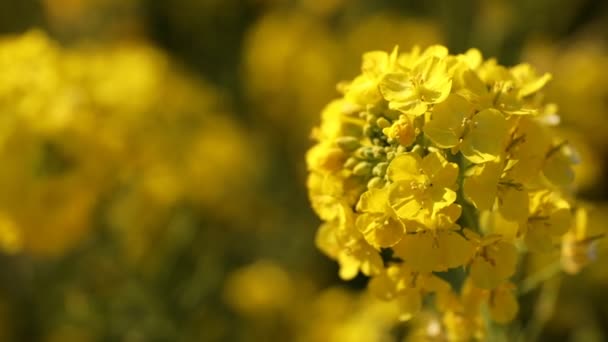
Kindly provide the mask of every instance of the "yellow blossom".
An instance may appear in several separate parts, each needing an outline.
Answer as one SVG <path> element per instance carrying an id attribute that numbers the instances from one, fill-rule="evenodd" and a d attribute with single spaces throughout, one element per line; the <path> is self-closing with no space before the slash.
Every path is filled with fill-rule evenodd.
<path id="1" fill-rule="evenodd" d="M 507 323 L 513 320 L 518 312 L 519 306 L 515 293 L 515 287 L 510 282 L 496 288 L 491 291 L 488 300 L 488 306 L 490 314 L 493 320 L 498 323 Z"/>
<path id="2" fill-rule="evenodd" d="M 461 266 L 467 263 L 472 258 L 474 251 L 474 246 L 457 232 L 450 230 L 440 230 L 435 232 L 420 232 L 408 234 L 402 238 L 400 242 L 394 246 L 395 255 L 399 257 L 413 270 L 420 272 L 445 271 L 449 269 Z"/>
<path id="3" fill-rule="evenodd" d="M 396 141 L 403 146 L 410 146 L 415 140 L 417 131 L 416 130 L 411 119 L 406 115 L 401 115 L 392 125 L 383 129 L 383 133 L 388 137 Z"/>
<path id="4" fill-rule="evenodd" d="M 525 232 L 525 242 L 530 249 L 537 251 L 549 251 L 555 247 L 556 239 L 566 233 L 571 224 L 572 217 L 570 204 L 557 193 L 544 190 L 546 191 L 539 191 L 531 195 L 530 202 L 530 215 L 526 223 L 522 228 Z"/>
<path id="5" fill-rule="evenodd" d="M 329 256 L 336 259 L 340 265 L 340 277 L 347 280 L 355 277 L 360 271 L 366 275 L 370 275 L 377 274 L 382 268 L 382 260 L 379 253 L 367 242 L 362 234 L 355 229 L 354 215 L 350 209 L 344 205 L 339 205 L 336 210 L 337 214 L 335 219 L 326 223 L 318 230 L 316 238 L 317 246 Z"/>
<path id="6" fill-rule="evenodd" d="M 412 66 L 411 70 L 406 69 L 388 73 L 383 78 L 379 85 L 382 95 L 388 102 L 390 108 L 398 110 L 406 114 L 419 115 L 425 113 L 429 105 L 442 102 L 449 95 L 452 81 L 450 76 L 447 72 L 447 64 L 444 56 L 427 53 L 438 49 L 434 47 L 430 47 L 423 53 L 418 61 Z"/>
<path id="7" fill-rule="evenodd" d="M 368 52 L 363 55 L 362 74 L 353 80 L 352 82 L 345 86 L 345 98 L 348 100 L 360 105 L 370 105 L 374 104 L 382 99 L 379 89 L 379 85 L 384 76 L 397 67 L 396 63 L 397 61 L 398 51 L 396 47 L 391 54 L 381 51 Z"/>
<path id="8" fill-rule="evenodd" d="M 362 195 L 357 207 L 359 211 L 364 213 L 357 217 L 356 226 L 364 235 L 367 241 L 372 245 L 378 248 L 383 247 L 390 247 L 399 242 L 405 233 L 405 227 L 402 221 L 398 218 L 396 213 L 389 203 L 389 188 L 386 187 L 381 189 L 371 189 Z"/>
<path id="9" fill-rule="evenodd" d="M 515 246 L 511 243 L 503 240 L 501 236 L 497 235 L 490 235 L 482 237 L 470 230 L 465 230 L 464 233 L 467 238 L 475 244 L 475 255 L 472 260 L 470 266 L 470 276 L 475 286 L 485 289 L 492 289 L 501 284 L 515 273 L 518 258 Z"/>
<path id="10" fill-rule="evenodd" d="M 526 221 L 528 215 L 528 192 L 524 187 L 522 183 L 511 177 L 510 169 L 502 170 L 502 162 L 489 162 L 484 164 L 478 165 L 471 169 L 470 174 L 465 178 L 464 185 L 464 193 L 471 202 L 480 210 L 491 210 L 496 205 L 501 214 L 505 219 L 518 222 Z"/>
<path id="11" fill-rule="evenodd" d="M 453 204 L 456 199 L 456 193 L 453 189 L 458 173 L 458 168 L 456 164 L 447 162 L 439 153 L 433 152 L 422 158 L 416 153 L 406 153 L 397 157 L 391 162 L 387 171 L 387 175 L 394 185 L 390 200 L 399 217 L 405 220 L 424 221 L 424 217 L 435 217 L 442 210 Z"/>
<path id="12" fill-rule="evenodd" d="M 392 265 L 387 268 L 385 272 L 373 277 L 370 281 L 369 288 L 374 295 L 384 300 L 396 300 L 400 311 L 400 320 L 406 321 L 410 319 L 421 310 L 423 295 L 427 293 L 438 293 L 451 291 L 450 285 L 446 282 L 431 273 L 421 273 L 414 271 L 406 265 L 400 266 Z"/>
<path id="13" fill-rule="evenodd" d="M 451 95 L 448 99 L 434 107 L 431 115 L 431 119 L 425 126 L 424 132 L 438 147 L 445 148 L 458 148 L 468 160 L 474 163 L 481 163 L 496 160 L 502 151 L 502 143 L 506 136 L 507 124 L 506 120 L 500 112 L 490 108 L 479 112 L 474 109 L 473 105 L 462 97 L 457 95 Z"/>

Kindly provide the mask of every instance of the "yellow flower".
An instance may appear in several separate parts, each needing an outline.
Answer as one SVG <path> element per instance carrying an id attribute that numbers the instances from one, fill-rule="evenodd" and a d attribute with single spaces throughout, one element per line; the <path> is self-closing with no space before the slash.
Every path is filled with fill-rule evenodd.
<path id="1" fill-rule="evenodd" d="M 339 274 L 342 279 L 346 280 L 353 279 L 358 274 L 359 270 L 365 275 L 370 276 L 379 272 L 382 268 L 382 259 L 377 251 L 362 239 L 352 239 L 342 243 L 344 250 L 342 250 L 338 256 L 337 260 L 340 265 L 340 270 Z"/>
<path id="2" fill-rule="evenodd" d="M 571 148 L 565 143 L 561 143 L 557 144 L 554 144 L 545 155 L 542 173 L 549 181 L 555 185 L 563 187 L 570 185 L 574 180 L 573 161 Z"/>
<path id="3" fill-rule="evenodd" d="M 515 291 L 515 286 L 510 283 L 505 283 L 491 291 L 488 300 L 488 306 L 490 315 L 495 322 L 504 324 L 513 320 L 516 316 L 519 310 L 519 304 L 517 298 L 514 293 Z"/>
<path id="4" fill-rule="evenodd" d="M 518 96 L 523 98 L 531 95 L 537 92 L 547 84 L 552 78 L 551 74 L 546 73 L 541 76 L 538 76 L 535 69 L 529 63 L 524 63 L 512 67 L 509 71 L 513 78 L 514 85 L 518 91 Z"/>
<path id="5" fill-rule="evenodd" d="M 381 189 L 371 189 L 362 195 L 357 206 L 357 210 L 364 213 L 359 215 L 356 221 L 356 225 L 371 245 L 377 248 L 386 247 L 390 247 L 399 242 L 405 233 L 405 227 L 402 221 L 398 218 L 396 213 L 389 203 L 389 188 L 385 187 Z"/>
<path id="6" fill-rule="evenodd" d="M 512 166 L 511 174 L 523 181 L 532 181 L 541 174 L 550 182 L 556 186 L 563 187 L 570 185 L 574 178 L 572 151 L 568 144 L 565 141 L 556 139 L 554 132 L 551 132 L 547 126 L 543 126 L 540 121 L 527 118 L 521 118 L 517 120 L 506 148 L 507 157 L 514 162 Z"/>
<path id="7" fill-rule="evenodd" d="M 340 277 L 346 280 L 354 278 L 360 270 L 364 274 L 369 276 L 378 273 L 383 267 L 382 259 L 378 251 L 368 244 L 360 232 L 355 229 L 354 214 L 348 206 L 342 204 L 337 206 L 336 211 L 337 215 L 333 220 L 323 224 L 317 233 L 316 239 L 316 243 L 319 248 L 329 256 L 337 260 L 340 265 Z"/>
<path id="8" fill-rule="evenodd" d="M 483 91 L 482 88 L 477 87 L 475 88 L 482 91 L 474 95 L 480 103 L 491 104 L 491 106 L 506 114 L 513 115 L 535 115 L 540 112 L 530 95 L 539 91 L 552 77 L 547 73 L 539 78 L 535 76 L 535 71 L 528 65 L 524 64 L 508 69 L 502 66 L 498 65 L 494 59 L 490 59 L 481 65 L 478 70 L 479 78 L 491 89 Z M 478 82 L 472 78 L 469 78 L 472 82 Z"/>
<path id="9" fill-rule="evenodd" d="M 403 146 L 409 146 L 414 143 L 417 135 L 417 131 L 413 123 L 411 118 L 407 115 L 400 115 L 398 120 L 394 121 L 392 125 L 383 129 L 382 132 L 389 138 L 397 142 Z"/>
<path id="10" fill-rule="evenodd" d="M 522 228 L 525 233 L 525 241 L 527 246 L 532 250 L 542 252 L 547 252 L 554 248 L 557 242 L 556 239 L 568 231 L 572 221 L 572 217 L 570 204 L 557 193 L 547 190 L 543 190 L 531 194 L 530 201 L 530 214 L 526 223 Z"/>
<path id="11" fill-rule="evenodd" d="M 464 193 L 468 200 L 476 206 L 480 211 L 491 210 L 496 206 L 505 219 L 513 221 L 522 222 L 526 220 L 528 216 L 528 191 L 524 188 L 523 184 L 512 178 L 509 169 L 503 171 L 502 167 L 503 163 L 499 161 L 476 165 L 469 172 L 470 174 L 464 179 Z"/>
<path id="12" fill-rule="evenodd" d="M 394 184 L 391 190 L 390 199 L 391 204 L 395 209 L 399 217 L 405 220 L 418 221 L 423 223 L 426 217 L 435 217 L 442 210 L 447 208 L 453 204 L 457 196 L 453 189 L 458 173 L 458 165 L 448 162 L 439 152 L 433 152 L 422 158 L 417 153 L 411 152 L 394 157 L 387 170 L 387 176 Z"/>
<path id="13" fill-rule="evenodd" d="M 507 124 L 503 114 L 491 108 L 476 112 L 472 104 L 459 95 L 452 95 L 443 102 L 434 107 L 431 114 L 431 120 L 425 125 L 424 132 L 439 148 L 457 148 L 469 160 L 474 163 L 482 163 L 495 160 L 500 156 L 504 139 L 506 138 Z"/>
<path id="14" fill-rule="evenodd" d="M 275 312 L 284 312 L 289 304 L 294 294 L 294 282 L 283 268 L 271 261 L 259 260 L 254 263 L 238 269 L 230 274 L 227 279 L 223 295 L 228 304 L 240 314 L 254 316 L 268 314 Z"/>
<path id="15" fill-rule="evenodd" d="M 431 47 L 426 50 L 417 62 L 413 65 L 411 69 L 397 70 L 393 72 L 385 74 L 379 85 L 382 96 L 389 102 L 389 108 L 398 110 L 403 113 L 417 116 L 425 113 L 429 105 L 442 102 L 446 99 L 450 92 L 452 82 L 451 77 L 447 72 L 447 65 L 445 57 L 440 54 L 432 54 L 439 48 L 435 47 Z"/>
<path id="16" fill-rule="evenodd" d="M 341 169 L 346 159 L 346 156 L 343 150 L 337 147 L 328 146 L 324 144 L 318 144 L 309 150 L 306 155 L 309 168 L 313 170 L 321 170 L 329 172 L 337 171 Z"/>
<path id="17" fill-rule="evenodd" d="M 464 234 L 475 246 L 475 255 L 472 260 L 469 267 L 469 275 L 476 287 L 487 289 L 492 289 L 496 287 L 512 276 L 515 272 L 518 258 L 517 254 L 517 250 L 513 244 L 504 240 L 500 235 L 490 235 L 483 237 L 468 229 L 464 229 Z"/>
<path id="18" fill-rule="evenodd" d="M 381 51 L 368 52 L 363 55 L 362 74 L 348 84 L 344 86 L 345 99 L 354 103 L 365 106 L 374 104 L 382 99 L 379 89 L 379 85 L 384 76 L 397 68 L 398 47 L 395 47 L 391 54 Z"/>
<path id="19" fill-rule="evenodd" d="M 409 320 L 421 310 L 423 296 L 428 293 L 438 293 L 451 291 L 451 287 L 448 283 L 431 273 L 421 273 L 413 270 L 405 264 L 400 266 L 396 265 L 390 265 L 385 271 L 371 278 L 369 285 L 369 290 L 377 297 L 384 300 L 395 300 L 400 310 L 400 320 L 405 321 Z"/>
<path id="20" fill-rule="evenodd" d="M 427 305 L 438 309 L 445 317 L 434 336 L 485 340 L 487 319 L 481 314 L 486 305 L 492 322 L 507 323 L 517 315 L 518 305 L 510 280 L 518 271 L 520 256 L 536 252 L 551 258 L 561 241 L 564 260 L 572 265 L 585 262 L 578 255 L 582 249 L 584 229 L 578 226 L 564 237 L 571 224 L 570 210 L 573 152 L 552 128 L 557 122 L 556 105 L 543 103 L 542 89 L 551 78 L 549 74 L 539 75 L 528 63 L 506 68 L 492 59 L 484 60 L 480 52 L 472 48 L 462 55 L 450 55 L 444 46 L 432 46 L 423 51 L 416 47 L 406 53 L 372 53 L 365 55 L 362 74 L 346 87 L 343 98 L 331 105 L 332 120 L 324 111 L 322 125 L 314 133 L 319 142 L 309 152 L 307 162 L 311 172 L 308 185 L 313 207 L 325 222 L 319 230 L 319 246 L 341 264 L 341 277 L 350 279 L 360 270 L 373 276 L 368 287 L 380 297 L 400 303 L 403 319 L 409 319 Z M 435 276 L 443 274 L 462 291 L 458 294 L 436 283 Z M 434 293 L 435 301 L 428 301 L 430 293 Z M 465 277 L 453 277 L 460 271 Z"/>
<path id="21" fill-rule="evenodd" d="M 457 232 L 452 230 L 439 230 L 437 231 L 424 231 L 408 234 L 398 243 L 393 248 L 395 255 L 402 259 L 406 265 L 416 272 L 439 272 L 464 265 L 470 261 L 474 252 L 474 246 L 461 235 Z"/>
<path id="22" fill-rule="evenodd" d="M 481 56 L 474 52 L 468 52 L 467 56 L 460 59 L 461 64 L 454 67 L 456 93 L 462 96 L 473 104 L 476 109 L 493 108 L 507 115 L 536 115 L 540 111 L 535 100 L 534 96 L 552 77 L 548 74 L 538 77 L 533 69 L 527 64 L 518 65 L 510 69 L 497 64 L 496 60 L 490 59 L 478 65 L 478 61 Z"/>

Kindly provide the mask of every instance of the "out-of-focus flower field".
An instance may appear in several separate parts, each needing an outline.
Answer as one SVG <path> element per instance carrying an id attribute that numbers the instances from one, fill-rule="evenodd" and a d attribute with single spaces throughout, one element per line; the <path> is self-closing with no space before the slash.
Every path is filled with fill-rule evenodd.
<path id="1" fill-rule="evenodd" d="M 531 289 L 519 297 L 519 315 L 512 328 L 519 341 L 608 341 L 608 238 L 604 238 L 608 217 L 608 3 L 602 0 L 376 1 L 352 0 L 1 0 L 0 5 L 0 341 L 320 341 L 427 341 L 436 328 L 433 311 L 404 323 L 396 306 L 373 297 L 367 289 L 368 277 L 358 273 L 348 282 L 339 278 L 340 268 L 317 247 L 319 220 L 308 199 L 306 152 L 312 145 L 311 132 L 320 122 L 322 109 L 339 95 L 340 82 L 359 75 L 363 52 L 443 44 L 453 53 L 463 53 L 472 47 L 508 66 L 527 61 L 540 72 L 554 75 L 545 88 L 545 101 L 557 104 L 560 121 L 557 129 L 573 147 L 578 161 L 572 191 L 589 213 L 584 219 L 595 236 L 586 267 L 558 277 L 543 260 L 526 260 L 548 290 Z"/>

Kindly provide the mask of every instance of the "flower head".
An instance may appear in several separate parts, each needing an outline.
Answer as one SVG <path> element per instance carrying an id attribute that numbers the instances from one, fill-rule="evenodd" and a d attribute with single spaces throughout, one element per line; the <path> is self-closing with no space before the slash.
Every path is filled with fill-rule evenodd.
<path id="1" fill-rule="evenodd" d="M 416 47 L 407 53 L 374 51 L 364 55 L 362 73 L 343 88 L 344 96 L 326 108 L 321 125 L 315 131 L 316 144 L 308 153 L 309 185 L 312 204 L 325 222 L 319 230 L 319 246 L 340 263 L 342 278 L 351 279 L 358 270 L 371 277 L 369 289 L 381 299 L 398 302 L 403 320 L 412 318 L 430 302 L 444 315 L 443 328 L 446 336 L 484 336 L 482 314 L 485 309 L 493 321 L 503 324 L 515 318 L 518 310 L 516 274 L 525 274 L 520 258 L 528 251 L 552 256 L 561 242 L 565 245 L 564 262 L 571 269 L 586 262 L 580 255 L 585 239 L 584 220 L 572 220 L 573 197 L 571 193 L 572 165 L 567 143 L 557 135 L 547 117 L 555 114 L 555 106 L 542 103 L 542 89 L 551 78 L 548 74 L 539 75 L 528 63 L 508 68 L 492 59 L 484 61 L 479 51 L 472 49 L 461 55 L 450 55 L 443 46 L 432 46 L 424 50 Z M 458 282 L 452 274 L 460 274 Z"/>

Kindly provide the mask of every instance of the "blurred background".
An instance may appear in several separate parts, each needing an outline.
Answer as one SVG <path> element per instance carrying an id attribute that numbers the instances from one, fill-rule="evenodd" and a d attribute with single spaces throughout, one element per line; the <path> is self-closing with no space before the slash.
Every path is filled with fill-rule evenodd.
<path id="1" fill-rule="evenodd" d="M 606 169 L 608 157 L 608 2 L 601 0 L 431 0 L 427 1 L 349 0 L 1 0 L 0 15 L 0 341 L 403 341 L 416 329 L 416 323 L 397 323 L 395 308 L 367 297 L 364 276 L 345 283 L 337 278 L 338 266 L 315 249 L 315 233 L 320 222 L 308 206 L 304 153 L 311 144 L 309 135 L 324 105 L 339 95 L 335 85 L 358 74 L 363 51 L 444 44 L 455 54 L 474 46 L 506 66 L 525 61 L 555 76 L 547 91 L 547 100 L 559 104 L 563 133 L 581 155 L 575 189 L 580 197 L 594 206 L 589 222 L 603 228 L 608 215 Z M 608 341 L 608 271 L 601 258 L 608 255 L 608 244 L 602 239 L 596 247 L 598 262 L 579 274 L 563 279 L 557 308 L 545 308 L 541 340 L 578 341 Z M 536 308 L 523 304 L 524 320 Z"/>

